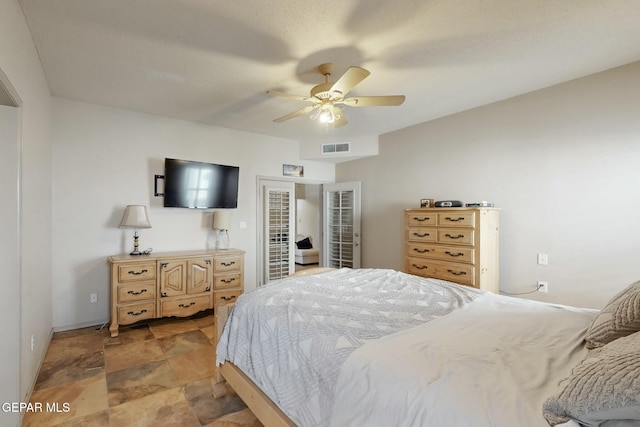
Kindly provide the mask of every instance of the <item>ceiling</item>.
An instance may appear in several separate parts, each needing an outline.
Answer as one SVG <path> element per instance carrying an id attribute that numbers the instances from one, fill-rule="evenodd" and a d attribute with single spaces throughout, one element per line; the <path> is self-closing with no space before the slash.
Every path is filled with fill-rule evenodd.
<path id="1" fill-rule="evenodd" d="M 377 135 L 640 60 L 640 0 L 348 0 L 245 0 L 237 2 L 214 0 L 20 0 L 53 95 L 88 102 L 301 141 L 341 142 L 363 135 Z M 307 96 L 311 87 L 324 81 L 315 68 L 325 62 L 335 63 L 335 81 L 351 64 L 363 67 L 372 72 L 350 95 L 407 95 L 404 105 L 393 107 L 346 108 L 345 114 L 350 124 L 339 129 L 328 128 L 303 116 L 276 124 L 272 120 L 306 106 L 302 101 L 266 96 L 267 89 Z"/>

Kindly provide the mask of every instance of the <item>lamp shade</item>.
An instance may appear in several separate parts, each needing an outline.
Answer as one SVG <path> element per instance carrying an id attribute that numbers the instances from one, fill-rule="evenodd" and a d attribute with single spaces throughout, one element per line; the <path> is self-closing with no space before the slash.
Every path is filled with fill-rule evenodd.
<path id="1" fill-rule="evenodd" d="M 225 211 L 215 211 L 214 214 L 213 224 L 212 228 L 218 230 L 227 230 L 231 228 L 232 218 L 231 211 L 223 210 Z"/>
<path id="2" fill-rule="evenodd" d="M 146 206 L 140 205 L 127 205 L 123 217 L 120 223 L 119 228 L 152 228 L 147 214 Z"/>

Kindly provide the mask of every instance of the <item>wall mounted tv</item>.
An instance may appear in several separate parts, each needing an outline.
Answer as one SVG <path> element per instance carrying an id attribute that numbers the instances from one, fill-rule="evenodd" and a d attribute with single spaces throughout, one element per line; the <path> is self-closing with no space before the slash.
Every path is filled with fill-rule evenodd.
<path id="1" fill-rule="evenodd" d="M 197 208 L 237 208 L 239 173 L 239 167 L 192 161 L 165 158 L 164 193 L 164 207 Z"/>

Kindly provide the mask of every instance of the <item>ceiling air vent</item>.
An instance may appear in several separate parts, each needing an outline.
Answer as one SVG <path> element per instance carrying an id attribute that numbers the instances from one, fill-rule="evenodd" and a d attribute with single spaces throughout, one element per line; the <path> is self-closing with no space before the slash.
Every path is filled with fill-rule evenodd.
<path id="1" fill-rule="evenodd" d="M 322 154 L 344 153 L 348 153 L 350 150 L 350 143 L 346 142 L 347 143 L 344 143 L 322 144 Z"/>

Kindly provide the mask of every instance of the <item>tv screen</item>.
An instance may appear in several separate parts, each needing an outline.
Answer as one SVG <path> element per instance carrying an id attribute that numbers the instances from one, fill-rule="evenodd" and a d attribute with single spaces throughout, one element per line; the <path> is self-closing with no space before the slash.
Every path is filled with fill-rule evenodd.
<path id="1" fill-rule="evenodd" d="M 196 208 L 237 208 L 239 173 L 239 167 L 192 161 L 165 158 L 164 207 Z"/>

